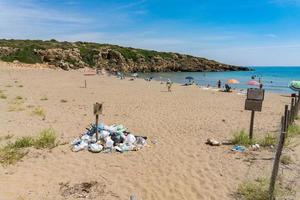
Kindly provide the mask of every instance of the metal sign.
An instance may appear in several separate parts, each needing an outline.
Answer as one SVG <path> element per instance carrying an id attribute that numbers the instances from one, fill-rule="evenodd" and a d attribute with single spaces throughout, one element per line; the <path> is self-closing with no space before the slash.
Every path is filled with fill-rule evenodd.
<path id="1" fill-rule="evenodd" d="M 247 91 L 247 100 L 252 100 L 263 101 L 264 99 L 264 89 L 253 88 L 249 88 Z"/>
<path id="2" fill-rule="evenodd" d="M 94 104 L 94 115 L 97 115 L 102 114 L 102 110 L 103 106 L 102 103 L 98 103 L 98 102 Z"/>
<path id="3" fill-rule="evenodd" d="M 252 100 L 250 100 L 246 99 L 245 106 L 245 110 L 255 111 L 259 111 L 259 113 L 262 109 L 262 101 Z"/>
<path id="4" fill-rule="evenodd" d="M 263 89 L 251 88 L 247 90 L 247 98 L 245 102 L 245 110 L 257 111 L 261 111 L 262 109 L 262 103 L 264 99 L 264 91 Z"/>

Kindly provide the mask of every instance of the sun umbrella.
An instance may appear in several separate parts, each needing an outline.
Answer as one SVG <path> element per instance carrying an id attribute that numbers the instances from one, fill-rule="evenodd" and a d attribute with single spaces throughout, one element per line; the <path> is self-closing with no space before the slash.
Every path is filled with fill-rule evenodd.
<path id="1" fill-rule="evenodd" d="M 186 76 L 188 77 L 185 77 L 185 79 L 189 80 L 193 80 L 194 78 L 190 76 Z"/>
<path id="2" fill-rule="evenodd" d="M 247 85 L 258 86 L 260 85 L 260 83 L 254 80 L 251 80 L 247 82 Z"/>
<path id="3" fill-rule="evenodd" d="M 238 80 L 234 79 L 231 79 L 227 80 L 227 83 L 232 84 L 238 84 L 240 82 Z"/>
<path id="4" fill-rule="evenodd" d="M 300 89 L 300 81 L 291 81 L 291 83 L 289 85 L 290 89 L 295 90 L 293 91 L 298 91 L 299 93 Z"/>

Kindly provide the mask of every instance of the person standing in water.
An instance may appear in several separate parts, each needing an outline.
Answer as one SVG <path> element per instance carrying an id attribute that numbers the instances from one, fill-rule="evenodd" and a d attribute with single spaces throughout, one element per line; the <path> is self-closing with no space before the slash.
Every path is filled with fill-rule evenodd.
<path id="1" fill-rule="evenodd" d="M 221 88 L 221 80 L 218 80 L 217 84 L 218 88 Z"/>

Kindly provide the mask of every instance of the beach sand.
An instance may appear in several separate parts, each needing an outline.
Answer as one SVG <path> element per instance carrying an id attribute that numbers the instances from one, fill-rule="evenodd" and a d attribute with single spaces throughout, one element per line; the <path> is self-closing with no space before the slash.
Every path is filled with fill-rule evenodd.
<path id="1" fill-rule="evenodd" d="M 124 125 L 135 134 L 148 137 L 148 146 L 137 152 L 98 154 L 94 154 L 87 151 L 72 152 L 68 144 L 62 145 L 50 150 L 41 150 L 31 149 L 29 154 L 16 164 L 5 167 L 0 166 L 0 199 L 33 199 L 38 200 L 69 199 L 61 195 L 60 186 L 66 183 L 73 184 L 95 181 L 99 182 L 99 191 L 94 199 L 124 199 L 128 200 L 130 195 L 135 194 L 138 199 L 148 200 L 199 200 L 203 199 L 220 200 L 233 199 L 232 194 L 243 181 L 254 179 L 261 176 L 271 176 L 272 161 L 260 160 L 251 163 L 244 161 L 252 155 L 230 152 L 231 146 L 223 146 L 213 147 L 205 144 L 207 138 L 214 138 L 220 141 L 232 138 L 234 132 L 244 129 L 248 132 L 250 116 L 250 112 L 244 110 L 245 96 L 234 93 L 225 93 L 201 89 L 196 86 L 184 87 L 173 83 L 172 92 L 167 92 L 166 86 L 154 81 L 149 82 L 139 79 L 134 81 L 122 80 L 107 76 L 85 76 L 79 71 L 66 71 L 46 69 L 18 68 L 7 67 L 6 63 L 0 63 L 0 88 L 7 95 L 7 99 L 0 99 L 0 137 L 9 134 L 14 135 L 13 140 L 18 137 L 30 135 L 34 136 L 42 129 L 51 127 L 57 132 L 60 141 L 69 143 L 77 136 L 85 131 L 85 127 L 94 121 L 93 110 L 93 102 L 103 102 L 104 108 L 99 120 L 109 125 L 115 123 Z M 267 93 L 263 105 L 263 111 L 256 113 L 255 120 L 254 137 L 260 137 L 271 132 L 278 132 L 280 119 L 284 108 L 284 104 L 289 103 L 290 99 L 279 95 Z M 22 111 L 8 112 L 9 104 L 16 96 L 22 96 L 25 100 Z M 35 106 L 40 106 L 45 110 L 46 116 L 45 120 L 30 114 Z M 252 152 L 259 157 L 272 157 L 275 153 L 265 150 L 258 152 Z M 43 101 L 39 100 L 46 96 L 49 100 Z M 85 79 L 87 83 L 87 88 L 83 88 Z M 62 103 L 62 98 L 68 102 Z"/>

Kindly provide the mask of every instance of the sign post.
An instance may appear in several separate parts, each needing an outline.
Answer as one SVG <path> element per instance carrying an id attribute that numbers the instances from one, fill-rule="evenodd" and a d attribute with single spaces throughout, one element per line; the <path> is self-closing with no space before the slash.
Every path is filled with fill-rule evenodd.
<path id="1" fill-rule="evenodd" d="M 96 136 L 96 141 L 98 141 L 98 128 L 99 114 L 102 114 L 102 110 L 103 106 L 102 103 L 100 103 L 96 102 L 94 105 L 94 114 L 96 118 L 95 120 Z"/>
<path id="2" fill-rule="evenodd" d="M 247 91 L 247 98 L 245 102 L 245 110 L 250 110 L 251 112 L 251 118 L 250 122 L 249 137 L 251 141 L 253 138 L 253 131 L 254 123 L 255 111 L 259 111 L 259 113 L 262 109 L 262 103 L 264 99 L 264 89 L 250 88 Z"/>

